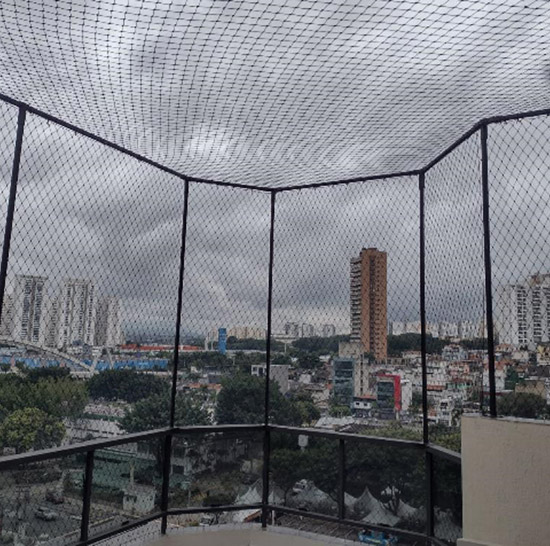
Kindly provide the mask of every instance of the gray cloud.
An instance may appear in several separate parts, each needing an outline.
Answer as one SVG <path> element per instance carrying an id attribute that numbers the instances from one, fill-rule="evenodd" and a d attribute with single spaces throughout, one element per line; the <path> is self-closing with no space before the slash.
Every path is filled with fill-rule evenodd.
<path id="1" fill-rule="evenodd" d="M 24 16 L 16 1 L 2 3 L 0 90 L 193 175 L 264 185 L 314 182 L 420 167 L 482 116 L 547 106 L 550 97 L 544 63 L 550 7 L 544 2 L 443 3 L 401 2 L 398 7 L 388 2 L 210 2 L 155 4 L 72 3 L 49 1 Z M 122 298 L 128 331 L 157 335 L 174 330 L 184 182 L 31 115 L 27 124 L 9 275 L 32 273 L 49 275 L 54 287 L 68 275 L 95 279 L 101 292 Z M 349 259 L 367 245 L 388 251 L 388 304 L 390 320 L 418 319 L 418 182 L 410 177 L 277 195 L 274 304 L 275 329 L 289 321 L 336 324 L 341 332 L 348 328 Z M 269 194 L 191 184 L 183 314 L 184 330 L 201 332 L 221 326 L 266 324 Z M 476 135 L 427 175 L 426 198 L 428 320 L 478 319 L 483 313 L 483 260 L 479 145 Z M 532 272 L 550 270 L 546 230 L 549 220 L 549 121 L 545 118 L 490 128 L 493 253 L 495 278 L 498 283 L 520 280 Z M 0 152 L 1 206 L 6 204 L 16 111 L 1 105 Z"/>

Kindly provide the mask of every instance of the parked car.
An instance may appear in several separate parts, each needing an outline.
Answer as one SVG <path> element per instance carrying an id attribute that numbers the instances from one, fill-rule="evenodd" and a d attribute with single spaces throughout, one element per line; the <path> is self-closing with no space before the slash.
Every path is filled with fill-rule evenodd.
<path id="1" fill-rule="evenodd" d="M 41 507 L 37 508 L 34 512 L 35 517 L 42 520 L 47 521 L 53 521 L 57 519 L 59 515 L 55 512 L 46 507 Z"/>
<path id="2" fill-rule="evenodd" d="M 63 493 L 56 489 L 47 489 L 45 497 L 46 501 L 50 502 L 54 504 L 60 504 L 64 503 L 64 498 Z"/>

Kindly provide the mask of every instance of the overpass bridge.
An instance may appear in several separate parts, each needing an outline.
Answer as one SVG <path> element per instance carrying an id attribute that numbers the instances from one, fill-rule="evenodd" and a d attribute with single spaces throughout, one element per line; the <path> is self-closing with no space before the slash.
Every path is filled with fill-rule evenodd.
<path id="1" fill-rule="evenodd" d="M 87 371 L 93 373 L 95 370 L 96 359 L 91 365 L 86 363 L 73 355 L 61 351 L 55 348 L 46 346 L 43 345 L 21 340 L 15 340 L 11 338 L 0 336 L 0 344 L 2 344 L 19 347 L 36 351 L 40 351 L 46 355 L 50 355 L 63 362 L 69 363 L 76 367 L 76 371 Z"/>

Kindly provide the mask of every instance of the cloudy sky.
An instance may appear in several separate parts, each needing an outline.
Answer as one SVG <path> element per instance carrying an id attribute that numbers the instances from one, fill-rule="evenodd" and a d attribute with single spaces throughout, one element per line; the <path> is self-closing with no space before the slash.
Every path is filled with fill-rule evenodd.
<path id="1" fill-rule="evenodd" d="M 25 2 L 3 1 L 0 16 L 0 92 L 29 103 L 189 175 L 247 184 L 278 187 L 420 168 L 480 118 L 550 106 L 548 50 L 550 9 L 547 2 L 435 2 L 212 1 L 176 2 Z M 94 278 L 101 294 L 118 296 L 123 300 L 127 331 L 157 334 L 173 330 L 183 204 L 183 181 L 34 116 L 28 116 L 10 264 L 10 280 L 17 272 L 48 275 L 52 294 L 63 277 Z M 277 196 L 274 304 L 275 329 L 289 321 L 336 324 L 340 332 L 348 329 L 349 261 L 365 245 L 388 251 L 389 319 L 414 321 L 418 316 L 418 185 L 414 177 L 403 178 L 284 193 Z M 220 326 L 265 324 L 269 227 L 269 193 L 191 183 L 183 319 L 185 331 L 201 331 Z M 476 135 L 428 173 L 426 191 L 428 314 L 430 320 L 478 319 L 483 313 L 483 259 L 478 139 Z M 499 282 L 517 281 L 531 273 L 548 270 L 549 122 L 543 118 L 490 127 L 490 140 L 495 279 Z M 16 113 L 14 107 L 0 106 L 3 196 L 7 195 Z"/>

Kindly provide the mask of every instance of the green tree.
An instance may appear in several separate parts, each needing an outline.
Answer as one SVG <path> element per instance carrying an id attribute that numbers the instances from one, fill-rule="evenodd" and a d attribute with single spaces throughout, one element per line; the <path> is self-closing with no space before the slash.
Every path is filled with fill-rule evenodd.
<path id="1" fill-rule="evenodd" d="M 305 458 L 302 451 L 294 449 L 282 448 L 273 451 L 270 457 L 270 468 L 273 482 L 283 490 L 284 498 L 284 503 L 286 506 L 288 494 L 294 486 L 298 480 L 304 477 L 304 464 Z"/>
<path id="2" fill-rule="evenodd" d="M 127 433 L 132 433 L 163 428 L 169 426 L 170 418 L 170 397 L 168 393 L 164 393 L 151 396 L 136 403 L 127 411 L 121 422 L 121 426 Z M 175 424 L 181 426 L 196 426 L 212 424 L 209 415 L 203 406 L 203 393 L 178 393 L 175 403 Z M 157 470 L 162 471 L 164 457 L 164 442 L 154 440 L 153 451 L 155 456 Z"/>
<path id="3" fill-rule="evenodd" d="M 547 413 L 547 406 L 545 398 L 534 393 L 514 392 L 502 396 L 498 401 L 498 411 L 500 415 L 520 417 L 521 418 L 538 418 Z"/>
<path id="4" fill-rule="evenodd" d="M 298 365 L 301 369 L 310 370 L 315 370 L 321 366 L 321 362 L 319 356 L 313 353 L 301 352 L 298 356 L 298 362 L 297 360 Z"/>
<path id="5" fill-rule="evenodd" d="M 165 393 L 169 391 L 169 383 L 163 378 L 147 373 L 139 372 L 132 369 L 114 369 L 112 370 L 106 370 L 95 375 L 88 381 L 88 386 L 91 397 L 95 399 L 103 399 L 112 401 L 119 400 L 123 400 L 130 403 L 133 403 L 148 397 Z"/>
<path id="6" fill-rule="evenodd" d="M 48 414 L 58 417 L 76 417 L 81 415 L 88 400 L 87 385 L 64 374 L 55 379 L 55 375 L 45 374 L 18 375 L 12 374 L 0 375 L 0 400 L 4 411 L 8 414 L 21 409 L 32 407 L 38 408 Z"/>
<path id="7" fill-rule="evenodd" d="M 167 427 L 170 419 L 170 397 L 169 393 L 153 395 L 137 402 L 127 410 L 121 422 L 121 427 L 128 433 L 139 432 Z M 208 413 L 203 406 L 203 400 L 200 394 L 188 393 L 178 393 L 175 406 L 175 424 L 182 426 L 192 426 L 207 425 L 211 422 Z"/>
<path id="8" fill-rule="evenodd" d="M 271 363 L 274 365 L 291 365 L 291 360 L 290 356 L 283 353 L 276 353 L 272 358 Z"/>
<path id="9" fill-rule="evenodd" d="M 34 383 L 47 379 L 56 380 L 66 379 L 70 378 L 70 368 L 56 366 L 54 367 L 26 368 L 24 372 L 25 377 L 29 382 Z"/>
<path id="10" fill-rule="evenodd" d="M 59 418 L 65 417 L 74 418 L 79 417 L 83 412 L 88 400 L 88 391 L 85 383 L 73 379 L 69 377 L 61 379 L 55 379 L 51 378 L 40 380 L 34 383 L 26 384 L 23 389 L 22 397 L 25 401 L 26 405 L 40 409 L 49 415 L 52 415 Z"/>
<path id="11" fill-rule="evenodd" d="M 37 450 L 49 448 L 60 444 L 65 434 L 65 428 L 62 422 L 58 419 L 49 415 L 37 408 L 23 408 L 12 413 L 0 424 L 0 442 L 3 447 L 10 447 L 15 449 L 18 454 L 31 449 Z"/>
<path id="12" fill-rule="evenodd" d="M 292 344 L 293 347 L 301 351 L 317 353 L 317 355 L 334 354 L 338 353 L 340 342 L 349 341 L 349 336 L 343 335 L 334 336 L 325 338 L 321 337 L 316 337 L 302 338 L 295 340 Z"/>
<path id="13" fill-rule="evenodd" d="M 262 423 L 264 419 L 265 395 L 265 380 L 258 377 L 240 374 L 222 380 L 222 388 L 217 398 L 216 415 L 216 421 L 221 424 L 253 424 Z M 271 380 L 270 387 L 270 417 L 274 423 L 288 425 L 297 425 L 301 424 L 300 412 L 292 402 L 283 396 L 277 383 Z"/>
<path id="14" fill-rule="evenodd" d="M 413 333 L 404 334 L 395 336 L 390 334 L 387 339 L 388 355 L 398 357 L 405 351 L 420 351 L 421 347 L 421 335 Z M 431 335 L 426 335 L 426 351 L 430 354 L 440 354 L 442 350 L 449 342 L 445 340 L 431 337 Z"/>

